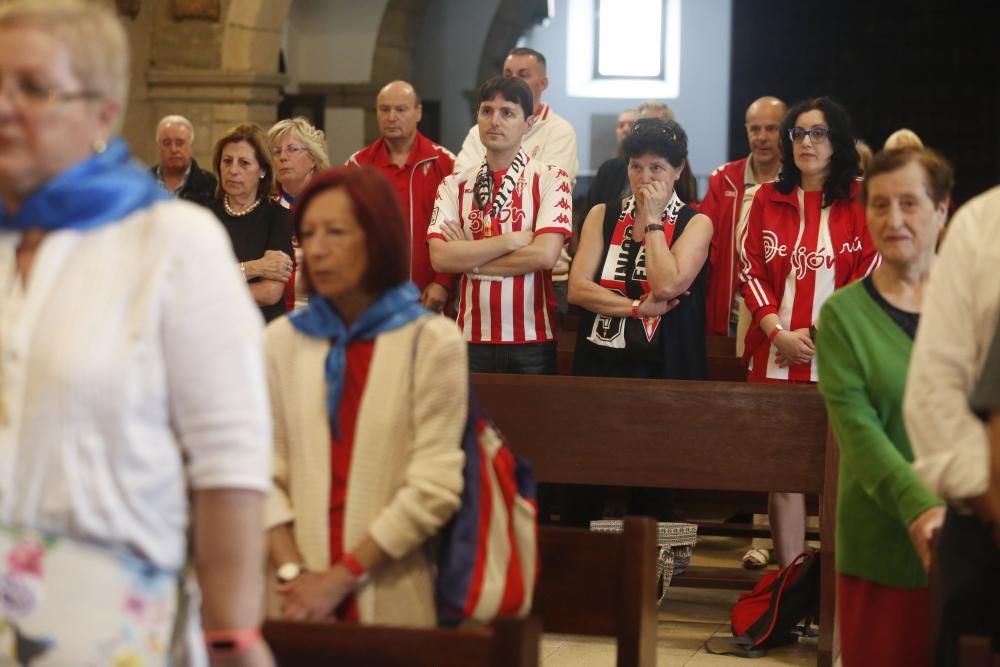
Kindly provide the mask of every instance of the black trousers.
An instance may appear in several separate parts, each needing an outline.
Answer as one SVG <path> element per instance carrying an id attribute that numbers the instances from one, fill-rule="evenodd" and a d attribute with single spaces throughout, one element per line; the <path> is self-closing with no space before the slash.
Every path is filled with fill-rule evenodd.
<path id="1" fill-rule="evenodd" d="M 963 635 L 992 636 L 993 652 L 1000 651 L 1000 549 L 993 538 L 992 531 L 976 516 L 962 514 L 949 507 L 938 541 L 936 557 L 938 575 L 932 592 L 933 664 L 937 667 L 957 666 L 959 638 Z"/>

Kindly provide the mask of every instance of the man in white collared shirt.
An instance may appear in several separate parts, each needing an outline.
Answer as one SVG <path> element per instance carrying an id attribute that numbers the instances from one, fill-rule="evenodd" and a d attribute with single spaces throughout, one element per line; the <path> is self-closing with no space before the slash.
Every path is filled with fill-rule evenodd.
<path id="1" fill-rule="evenodd" d="M 1000 314 L 1000 186 L 969 201 L 954 217 L 925 291 L 920 322 L 911 362 L 904 405 L 904 415 L 915 458 L 914 467 L 929 489 L 949 502 L 950 507 L 938 541 L 938 591 L 933 601 L 935 666 L 956 664 L 958 638 L 964 634 L 993 636 L 994 650 L 1000 647 L 1000 602 L 995 594 L 1000 590 L 1000 550 L 988 525 L 999 520 L 987 499 L 990 481 L 990 456 L 987 426 L 971 409 L 969 399 L 981 377 Z"/>

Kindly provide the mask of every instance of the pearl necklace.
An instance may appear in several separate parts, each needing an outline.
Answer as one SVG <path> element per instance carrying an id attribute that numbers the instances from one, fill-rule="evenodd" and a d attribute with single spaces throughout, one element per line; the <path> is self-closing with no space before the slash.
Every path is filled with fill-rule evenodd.
<path id="1" fill-rule="evenodd" d="M 257 208 L 263 199 L 262 197 L 257 199 L 247 208 L 241 211 L 237 212 L 230 206 L 228 193 L 224 197 L 223 201 L 225 212 L 232 217 L 241 217 L 247 215 Z"/>

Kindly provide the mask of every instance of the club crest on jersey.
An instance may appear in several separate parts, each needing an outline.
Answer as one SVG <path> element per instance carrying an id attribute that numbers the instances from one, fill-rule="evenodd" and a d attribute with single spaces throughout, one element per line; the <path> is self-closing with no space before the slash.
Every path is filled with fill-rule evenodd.
<path id="1" fill-rule="evenodd" d="M 526 182 L 523 173 L 522 173 L 516 184 L 515 188 L 518 196 L 520 197 L 523 196 L 523 192 L 526 186 Z"/>

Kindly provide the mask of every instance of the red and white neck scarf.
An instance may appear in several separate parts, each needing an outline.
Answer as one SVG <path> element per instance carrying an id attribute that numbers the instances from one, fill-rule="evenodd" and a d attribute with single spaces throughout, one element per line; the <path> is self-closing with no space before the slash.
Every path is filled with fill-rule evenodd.
<path id="1" fill-rule="evenodd" d="M 598 278 L 599 285 L 623 296 L 629 296 L 628 282 L 638 283 L 644 295 L 650 292 L 646 273 L 645 238 L 637 250 L 633 249 L 633 233 L 636 211 L 635 198 L 633 194 L 625 202 L 609 241 L 608 251 Z M 588 340 L 598 345 L 620 349 L 625 347 L 624 323 L 626 318 L 598 315 Z M 665 238 L 668 248 L 672 245 L 678 215 L 684 204 L 675 191 L 661 214 Z M 661 321 L 660 316 L 641 319 L 648 342 L 652 340 Z"/>

